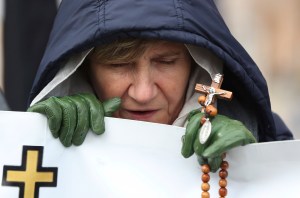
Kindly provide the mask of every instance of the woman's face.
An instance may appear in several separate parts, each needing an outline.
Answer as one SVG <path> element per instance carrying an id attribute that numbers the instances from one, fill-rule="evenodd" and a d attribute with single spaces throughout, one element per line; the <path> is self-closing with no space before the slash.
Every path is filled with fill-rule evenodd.
<path id="1" fill-rule="evenodd" d="M 92 56 L 90 62 L 90 76 L 92 84 L 98 97 L 102 101 L 115 97 L 120 97 L 122 101 L 121 107 L 114 115 L 114 117 L 128 119 L 146 121 L 167 124 L 172 124 L 177 117 L 182 108 L 184 103 L 186 90 L 191 68 L 191 58 L 185 46 L 182 44 L 164 41 L 159 41 L 149 45 L 141 56 L 127 62 L 112 61 L 108 64 L 104 64 Z"/>

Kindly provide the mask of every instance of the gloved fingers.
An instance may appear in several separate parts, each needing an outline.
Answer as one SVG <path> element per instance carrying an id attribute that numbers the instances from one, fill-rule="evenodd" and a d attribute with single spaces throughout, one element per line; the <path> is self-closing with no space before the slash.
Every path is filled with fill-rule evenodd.
<path id="1" fill-rule="evenodd" d="M 242 133 L 244 132 L 238 131 L 234 132 L 236 133 L 232 132 L 231 133 L 236 135 L 231 135 L 225 136 L 212 142 L 212 144 L 207 147 L 203 154 L 204 157 L 212 157 L 220 155 L 223 153 L 228 151 L 229 150 L 238 146 L 242 146 L 248 144 L 256 142 L 254 141 L 256 140 L 251 137 L 247 137 L 249 136 Z"/>
<path id="2" fill-rule="evenodd" d="M 211 158 L 208 158 L 207 160 L 208 164 L 210 167 L 211 172 L 215 172 L 219 169 L 221 164 L 223 160 L 221 156 L 222 155 Z"/>
<path id="3" fill-rule="evenodd" d="M 89 109 L 88 105 L 85 100 L 81 97 L 77 95 L 73 95 L 75 96 L 71 96 L 68 98 L 72 101 L 76 108 L 77 116 L 77 123 L 74 132 L 72 140 L 72 143 L 77 146 L 82 144 L 83 142 L 84 141 L 89 129 Z"/>
<path id="4" fill-rule="evenodd" d="M 201 156 L 197 155 L 197 160 L 200 165 L 208 164 L 208 162 L 207 158 L 205 158 Z"/>
<path id="5" fill-rule="evenodd" d="M 65 98 L 54 98 L 56 102 L 60 104 L 62 111 L 62 123 L 59 132 L 59 138 L 63 145 L 67 147 L 71 146 L 74 132 L 76 126 L 77 118 L 76 107 L 68 97 L 63 97 Z"/>
<path id="6" fill-rule="evenodd" d="M 31 112 L 35 112 L 43 114 L 47 117 L 48 121 L 49 128 L 52 134 L 55 138 L 58 138 L 59 136 L 59 130 L 61 126 L 62 118 L 62 110 L 59 104 L 55 101 L 54 97 L 53 97 L 48 98 L 48 99 L 33 105 L 26 111 Z"/>
<path id="7" fill-rule="evenodd" d="M 195 139 L 197 138 L 197 134 L 200 126 L 200 119 L 202 115 L 201 113 L 198 113 L 191 117 L 191 118 L 186 128 L 186 130 L 185 134 L 182 138 L 182 147 L 181 151 L 182 155 L 186 158 L 190 157 L 194 152 L 194 148 L 193 150 Z"/>
<path id="8" fill-rule="evenodd" d="M 78 94 L 78 96 L 81 96 L 87 103 L 89 107 L 90 116 L 89 119 L 90 127 L 92 131 L 96 134 L 100 135 L 101 134 L 105 131 L 104 118 L 104 110 L 102 104 L 94 95 L 90 94 Z"/>
<path id="9" fill-rule="evenodd" d="M 208 164 L 210 168 L 211 172 L 215 172 L 219 169 L 223 159 L 221 156 L 219 156 L 212 158 L 206 158 L 202 156 L 198 156 L 197 154 L 197 159 L 199 164 L 201 165 Z"/>
<path id="10" fill-rule="evenodd" d="M 120 108 L 121 104 L 121 99 L 117 97 L 115 98 L 114 98 L 104 101 L 103 104 L 104 112 L 105 116 L 111 116 L 114 112 Z"/>
<path id="11" fill-rule="evenodd" d="M 203 153 L 203 156 L 208 158 L 218 156 L 235 147 L 244 145 L 256 142 L 255 138 L 252 134 L 241 122 L 234 120 L 229 119 L 225 118 L 228 120 L 223 121 L 219 120 L 219 122 L 214 122 L 214 119 L 213 121 L 212 136 L 210 140 L 211 144 L 207 147 Z"/>
<path id="12" fill-rule="evenodd" d="M 199 132 L 201 129 L 201 127 L 198 131 L 196 138 L 195 142 L 194 140 L 194 144 L 193 148 L 195 153 L 199 156 L 203 156 L 203 154 L 205 150 L 208 146 L 210 143 L 208 140 L 206 143 L 202 144 L 200 143 L 199 136 Z"/>
<path id="13" fill-rule="evenodd" d="M 189 113 L 187 117 L 187 119 L 189 122 L 191 118 L 195 115 L 201 112 L 201 109 L 195 109 L 190 112 Z"/>

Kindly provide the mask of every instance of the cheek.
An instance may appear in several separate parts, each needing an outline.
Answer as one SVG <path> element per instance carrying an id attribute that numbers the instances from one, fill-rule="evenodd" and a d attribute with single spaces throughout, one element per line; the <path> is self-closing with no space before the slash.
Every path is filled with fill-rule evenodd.
<path id="1" fill-rule="evenodd" d="M 183 104 L 185 99 L 186 87 L 187 84 L 186 81 L 180 81 L 176 80 L 178 81 L 169 82 L 168 85 L 167 98 L 168 96 L 169 104 L 170 106 L 173 111 L 179 108 L 180 110 Z"/>
<path id="2" fill-rule="evenodd" d="M 170 75 L 172 75 L 167 79 L 169 79 L 169 83 L 168 81 L 170 91 L 171 91 L 169 95 L 172 95 L 172 98 L 181 98 L 185 96 L 186 89 L 188 84 L 190 73 L 190 66 L 188 65 L 184 65 L 174 70 Z"/>
<path id="3" fill-rule="evenodd" d="M 101 71 L 93 71 L 90 73 L 90 77 L 92 85 L 99 99 L 103 101 L 114 97 L 121 97 L 124 93 L 126 90 L 126 81 L 124 78 L 113 75 L 110 73 L 106 73 L 105 71 L 99 72 Z"/>
<path id="4" fill-rule="evenodd" d="M 190 71 L 190 67 L 186 65 L 186 69 L 182 69 L 174 70 L 174 72 L 171 72 L 162 79 L 164 81 L 162 87 L 164 94 L 167 99 L 168 103 L 168 111 L 170 116 L 174 118 L 176 118 L 181 110 L 185 100 L 186 91 L 189 79 Z"/>

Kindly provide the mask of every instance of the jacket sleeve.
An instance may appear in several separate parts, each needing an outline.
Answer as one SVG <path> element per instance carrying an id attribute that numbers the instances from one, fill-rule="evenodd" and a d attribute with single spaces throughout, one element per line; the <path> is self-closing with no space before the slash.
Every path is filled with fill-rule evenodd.
<path id="1" fill-rule="evenodd" d="M 280 117 L 279 115 L 273 112 L 273 116 L 275 124 L 276 130 L 276 140 L 293 140 L 294 138 L 292 133 L 288 128 L 284 122 Z"/>

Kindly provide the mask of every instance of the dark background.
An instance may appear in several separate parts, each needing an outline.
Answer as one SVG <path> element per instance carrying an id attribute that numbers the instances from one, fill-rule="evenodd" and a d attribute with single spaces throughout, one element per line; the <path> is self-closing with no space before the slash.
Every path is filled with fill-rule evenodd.
<path id="1" fill-rule="evenodd" d="M 54 0 L 5 0 L 4 20 L 4 84 L 5 96 L 9 109 L 15 111 L 26 111 L 28 103 L 27 102 L 31 87 L 38 67 L 45 49 L 51 28 L 53 23 L 57 8 L 56 1 Z"/>

